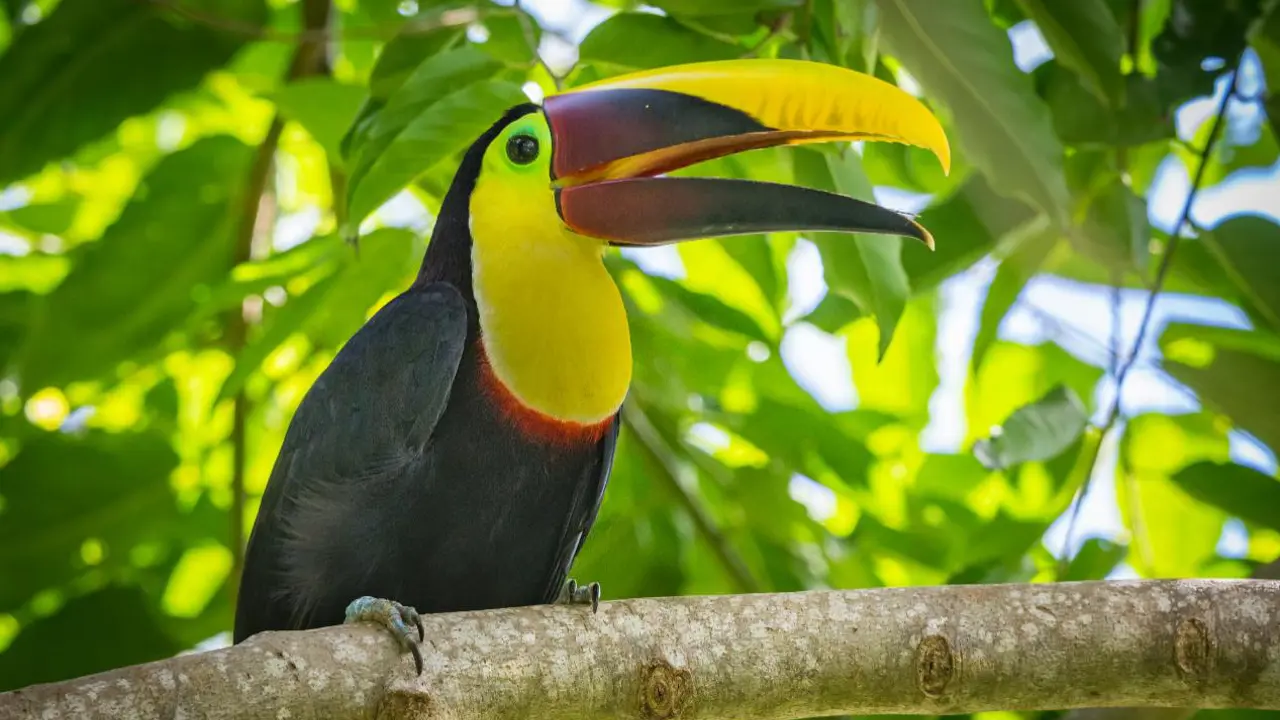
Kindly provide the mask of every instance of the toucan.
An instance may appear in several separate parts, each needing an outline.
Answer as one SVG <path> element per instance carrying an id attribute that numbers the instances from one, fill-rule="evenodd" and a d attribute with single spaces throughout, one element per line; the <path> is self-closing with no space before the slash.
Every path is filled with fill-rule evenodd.
<path id="1" fill-rule="evenodd" d="M 698 162 L 752 149 L 829 141 L 889 141 L 926 148 L 948 169 L 951 153 L 942 125 L 918 99 L 890 83 L 838 66 L 791 60 L 734 60 L 664 67 L 599 81 L 509 109 L 467 149 L 439 210 L 419 272 L 410 286 L 379 309 L 342 347 L 303 398 L 285 434 L 249 539 L 236 610 L 234 642 L 266 630 L 302 629 L 358 621 L 376 621 L 393 632 L 421 670 L 419 614 L 564 602 L 597 605 L 600 586 L 567 580 L 571 565 L 591 531 L 609 476 L 633 363 L 624 303 L 602 259 L 609 247 L 645 247 L 701 238 L 781 231 L 824 231 L 897 235 L 934 243 L 930 233 L 904 214 L 841 195 L 786 184 L 663 175 Z"/>

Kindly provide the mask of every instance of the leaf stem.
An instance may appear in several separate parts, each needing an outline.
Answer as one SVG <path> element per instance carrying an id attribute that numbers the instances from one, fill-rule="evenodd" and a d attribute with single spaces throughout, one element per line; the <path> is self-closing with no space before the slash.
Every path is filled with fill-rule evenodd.
<path id="1" fill-rule="evenodd" d="M 234 267 L 252 259 L 257 244 L 271 235 L 272 213 L 267 212 L 270 177 L 284 124 L 284 118 L 277 112 L 258 148 L 247 179 L 232 262 Z M 233 450 L 229 539 L 233 560 L 228 586 L 230 597 L 235 601 L 244 564 L 245 520 L 247 501 L 245 474 L 248 460 L 246 431 L 251 402 L 242 386 L 233 397 L 233 419 L 229 440 Z M 326 55 L 326 33 L 332 16 L 332 0 L 305 0 L 300 7 L 304 25 L 312 39 L 300 41 L 285 77 L 286 82 L 329 71 Z M 247 299 L 239 308 L 229 314 L 225 331 L 227 349 L 233 358 L 238 358 L 246 344 L 250 325 L 256 314 Z"/>
<path id="2" fill-rule="evenodd" d="M 626 426 L 631 430 L 657 474 L 659 480 L 671 490 L 689 515 L 741 592 L 758 592 L 760 588 L 744 560 L 737 552 L 696 497 L 679 480 L 679 471 L 670 449 L 646 414 L 635 400 L 625 403 L 622 411 Z"/>

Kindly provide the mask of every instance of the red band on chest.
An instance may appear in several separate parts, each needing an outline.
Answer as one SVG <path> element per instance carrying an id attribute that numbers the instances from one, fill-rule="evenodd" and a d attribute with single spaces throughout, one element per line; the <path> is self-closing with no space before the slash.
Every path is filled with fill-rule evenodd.
<path id="1" fill-rule="evenodd" d="M 528 438 L 555 446 L 578 446 L 594 444 L 602 439 L 616 420 L 613 415 L 600 422 L 591 424 L 559 419 L 524 405 L 498 377 L 492 368 L 481 341 L 477 340 L 477 357 L 479 365 L 480 382 L 485 394 L 502 416 Z"/>

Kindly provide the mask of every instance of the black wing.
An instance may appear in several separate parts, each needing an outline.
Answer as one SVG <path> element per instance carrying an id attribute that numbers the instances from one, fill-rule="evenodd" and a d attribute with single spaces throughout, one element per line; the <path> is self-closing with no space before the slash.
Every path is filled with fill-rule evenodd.
<path id="1" fill-rule="evenodd" d="M 620 413 L 615 415 L 609 429 L 600 442 L 599 464 L 584 482 L 580 484 L 574 496 L 567 522 L 563 530 L 554 566 L 550 574 L 549 583 L 544 593 L 544 602 L 551 603 L 559 594 L 577 555 L 582 548 L 599 512 L 612 466 L 621 420 Z"/>
<path id="2" fill-rule="evenodd" d="M 307 393 L 292 420 L 266 488 L 246 553 L 246 562 L 237 604 L 235 642 L 263 630 L 305 627 L 324 618 L 315 617 L 344 587 L 360 579 L 340 576 L 360 573 L 377 551 L 378 520 L 359 510 L 379 500 L 393 502 L 406 490 L 402 479 L 413 476 L 412 466 L 421 460 L 447 402 L 465 346 L 467 333 L 466 307 L 460 293 L 449 284 L 436 283 L 407 291 L 386 304 L 345 345 Z"/>

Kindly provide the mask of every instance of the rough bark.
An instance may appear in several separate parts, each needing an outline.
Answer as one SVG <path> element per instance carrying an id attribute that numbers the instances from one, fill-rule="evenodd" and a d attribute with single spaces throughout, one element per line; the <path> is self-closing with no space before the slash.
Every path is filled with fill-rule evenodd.
<path id="1" fill-rule="evenodd" d="M 1045 585 L 980 585 L 634 600 L 603 604 L 594 616 L 584 607 L 545 606 L 425 617 L 424 674 L 415 678 L 410 660 L 385 632 L 364 625 L 261 634 L 237 646 L 0 695 L 0 718 L 358 718 L 503 719 L 690 718 L 756 720 L 867 713 L 956 713 L 986 710 L 1094 707 L 1239 707 L 1280 709 L 1280 580 L 1185 580 L 1076 583 Z"/>

